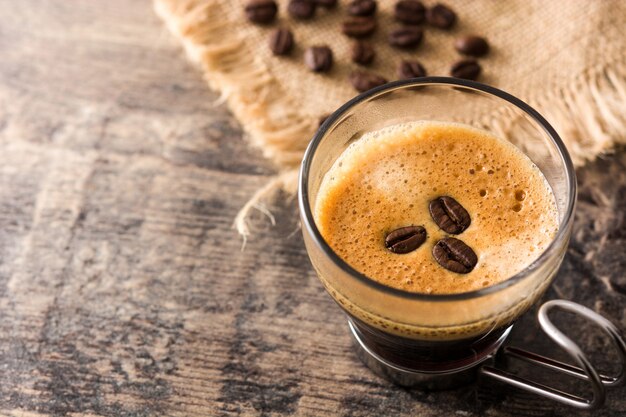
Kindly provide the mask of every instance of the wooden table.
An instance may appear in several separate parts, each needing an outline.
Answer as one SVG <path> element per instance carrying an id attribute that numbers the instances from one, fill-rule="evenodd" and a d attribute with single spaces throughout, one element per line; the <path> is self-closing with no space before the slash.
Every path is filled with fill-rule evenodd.
<path id="1" fill-rule="evenodd" d="M 496 416 L 570 416 L 576 412 L 518 391 L 478 385 L 447 392 L 423 392 L 398 388 L 374 376 L 355 359 L 343 315 L 323 290 L 309 264 L 299 232 L 294 199 L 284 195 L 275 203 L 276 228 L 260 215 L 252 222 L 255 234 L 245 247 L 230 226 L 239 208 L 274 172 L 272 166 L 244 144 L 240 126 L 184 58 L 182 51 L 153 14 L 149 1 L 0 0 L 0 301 L 0 414 L 14 416 L 64 415 L 79 416 L 209 415 Z M 590 307 L 626 328 L 626 149 L 579 170 L 581 188 L 574 237 L 563 267 L 546 298 L 564 297 Z M 614 360 L 608 342 L 587 324 L 568 321 L 568 331 L 598 363 L 608 365 Z M 530 314 L 515 327 L 510 342 L 559 356 L 538 330 Z M 610 391 L 606 407 L 593 416 L 617 416 L 626 413 L 625 389 Z M 563 326 L 567 317 L 558 316 L 556 322 Z M 567 390 L 577 385 L 564 379 Z"/>

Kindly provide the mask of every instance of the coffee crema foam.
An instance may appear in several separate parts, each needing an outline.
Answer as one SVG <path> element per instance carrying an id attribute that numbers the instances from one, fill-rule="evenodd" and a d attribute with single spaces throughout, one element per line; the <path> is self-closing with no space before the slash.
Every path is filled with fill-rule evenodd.
<path id="1" fill-rule="evenodd" d="M 460 124 L 421 121 L 387 127 L 367 134 L 349 146 L 335 162 L 322 181 L 315 203 L 314 214 L 316 223 L 324 239 L 337 254 L 358 271 L 387 286 L 411 292 L 439 294 L 461 293 L 481 289 L 498 283 L 518 273 L 535 260 L 550 243 L 558 230 L 558 213 L 554 196 L 543 174 L 527 157 L 512 144 L 487 132 Z M 445 195 L 453 197 L 470 213 L 471 225 L 456 237 L 471 247 L 478 255 L 478 263 L 469 274 L 459 274 L 446 270 L 437 263 L 430 252 L 438 240 L 448 235 L 438 227 L 431 217 L 428 206 L 432 199 Z M 389 251 L 384 244 L 385 236 L 394 229 L 412 225 L 424 226 L 428 235 L 426 242 L 414 251 L 406 254 L 396 254 Z"/>

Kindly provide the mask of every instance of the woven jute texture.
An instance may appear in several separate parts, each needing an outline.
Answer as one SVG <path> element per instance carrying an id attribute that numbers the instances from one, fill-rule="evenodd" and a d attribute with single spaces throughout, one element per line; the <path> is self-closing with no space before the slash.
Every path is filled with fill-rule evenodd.
<path id="1" fill-rule="evenodd" d="M 487 57 L 479 59 L 484 71 L 479 81 L 496 86 L 526 101 L 544 115 L 562 137 L 576 165 L 580 165 L 626 140 L 626 1 L 556 0 L 552 1 L 532 0 L 451 0 L 447 3 L 457 12 L 458 20 L 453 30 L 445 31 L 425 26 L 425 35 L 421 45 L 413 51 L 403 51 L 391 48 L 386 41 L 387 31 L 395 26 L 392 12 L 395 1 L 379 1 L 378 30 L 370 39 L 377 52 L 376 60 L 368 69 L 390 80 L 396 79 L 396 68 L 401 59 L 416 59 L 424 65 L 429 75 L 448 75 L 450 65 L 460 57 L 452 46 L 454 38 L 462 34 L 480 34 L 489 40 L 492 49 Z M 281 188 L 293 192 L 296 185 L 296 171 L 308 142 L 317 128 L 320 116 L 331 112 L 357 93 L 347 81 L 349 73 L 359 67 L 350 61 L 349 49 L 352 41 L 340 33 L 340 25 L 346 15 L 344 3 L 332 10 L 319 9 L 315 18 L 309 21 L 295 21 L 287 15 L 287 1 L 279 1 L 279 16 L 272 25 L 260 26 L 248 23 L 243 12 L 244 0 L 154 0 L 155 8 L 171 32 L 181 40 L 190 59 L 200 66 L 210 87 L 220 92 L 243 127 L 252 145 L 259 147 L 265 156 L 275 162 L 280 174 L 254 196 L 237 218 L 237 227 L 244 236 L 248 231 L 245 220 L 248 211 L 274 190 Z M 303 63 L 304 50 L 311 45 L 328 44 L 334 51 L 335 64 L 328 74 L 312 74 Z M 277 58 L 269 50 L 268 37 L 271 30 L 280 26 L 288 27 L 294 32 L 296 47 L 290 56 Z"/>

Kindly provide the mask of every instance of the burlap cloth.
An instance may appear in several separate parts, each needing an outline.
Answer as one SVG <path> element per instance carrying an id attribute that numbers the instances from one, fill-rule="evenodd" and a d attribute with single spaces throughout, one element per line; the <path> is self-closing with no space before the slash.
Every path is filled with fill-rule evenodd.
<path id="1" fill-rule="evenodd" d="M 457 12 L 458 22 L 452 31 L 446 31 L 425 27 L 424 42 L 414 51 L 400 51 L 387 46 L 386 31 L 393 26 L 392 9 L 395 1 L 381 0 L 378 14 L 379 29 L 371 39 L 377 51 L 376 61 L 369 69 L 391 80 L 396 79 L 396 65 L 402 58 L 419 60 L 426 68 L 429 75 L 448 75 L 451 63 L 460 58 L 451 45 L 457 35 L 471 33 L 483 35 L 491 42 L 491 53 L 480 61 L 484 70 L 479 80 L 507 91 L 531 104 L 555 127 L 567 145 L 575 164 L 580 165 L 626 140 L 626 1 L 566 0 L 513 0 L 501 1 L 479 0 L 448 0 L 448 4 Z M 318 124 L 319 117 L 332 111 L 357 93 L 347 81 L 348 74 L 357 67 L 349 58 L 350 40 L 340 33 L 340 22 L 346 15 L 343 4 L 331 11 L 320 9 L 312 21 L 293 21 L 286 13 L 286 0 L 280 2 L 278 20 L 270 26 L 259 26 L 248 23 L 243 13 L 243 0 L 154 0 L 156 10 L 172 33 L 181 40 L 191 60 L 200 65 L 210 86 L 220 93 L 241 123 L 251 143 L 260 148 L 265 156 L 275 162 L 280 173 L 252 198 L 236 219 L 236 227 L 245 236 L 248 232 L 245 218 L 252 207 L 257 207 L 268 194 L 281 187 L 293 192 L 296 185 L 296 172 L 303 153 Z M 328 44 L 334 51 L 335 65 L 329 74 L 312 74 L 303 64 L 304 48 L 316 44 Z M 287 26 L 294 32 L 296 48 L 289 57 L 274 58 L 268 47 L 268 33 L 277 26 Z M 427 7 L 435 2 L 426 0 Z"/>

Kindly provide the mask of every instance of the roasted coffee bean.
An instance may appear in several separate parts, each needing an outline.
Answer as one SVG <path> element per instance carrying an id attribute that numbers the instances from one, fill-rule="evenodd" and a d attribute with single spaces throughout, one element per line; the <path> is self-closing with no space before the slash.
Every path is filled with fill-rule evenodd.
<path id="1" fill-rule="evenodd" d="M 347 9 L 348 14 L 354 16 L 371 16 L 375 14 L 377 7 L 376 1 L 372 0 L 354 0 L 348 4 Z"/>
<path id="2" fill-rule="evenodd" d="M 448 29 L 452 27 L 456 20 L 456 15 L 453 10 L 446 6 L 442 4 L 438 4 L 433 7 L 427 10 L 426 14 L 426 18 L 429 24 L 438 28 L 444 29 Z"/>
<path id="3" fill-rule="evenodd" d="M 427 237 L 427 234 L 425 228 L 421 226 L 409 226 L 396 229 L 388 234 L 385 239 L 385 245 L 387 249 L 396 254 L 405 254 L 414 251 L 424 243 Z"/>
<path id="4" fill-rule="evenodd" d="M 322 7 L 328 9 L 334 8 L 337 4 L 337 0 L 314 0 L 317 5 L 317 6 Z"/>
<path id="5" fill-rule="evenodd" d="M 357 41 L 352 44 L 351 51 L 351 60 L 355 63 L 363 65 L 367 65 L 371 63 L 375 57 L 375 53 L 374 49 L 371 44 L 361 41 Z"/>
<path id="6" fill-rule="evenodd" d="M 314 16 L 316 9 L 316 3 L 312 0 L 290 0 L 288 7 L 288 13 L 294 18 L 303 20 L 312 18 Z"/>
<path id="7" fill-rule="evenodd" d="M 424 22 L 425 18 L 426 9 L 421 1 L 415 0 L 401 0 L 396 3 L 394 11 L 394 15 L 396 20 L 407 24 L 419 24 Z"/>
<path id="8" fill-rule="evenodd" d="M 414 27 L 403 27 L 394 30 L 390 32 L 388 38 L 388 42 L 393 46 L 405 48 L 409 48 L 416 47 L 421 42 L 423 35 L 422 29 Z"/>
<path id="9" fill-rule="evenodd" d="M 431 201 L 429 205 L 429 211 L 435 223 L 444 231 L 451 234 L 459 234 L 468 228 L 472 222 L 469 214 L 465 208 L 453 198 L 449 196 L 441 196 Z"/>
<path id="10" fill-rule="evenodd" d="M 403 60 L 398 67 L 397 74 L 399 79 L 406 79 L 418 77 L 422 77 L 426 76 L 426 71 L 420 63 L 416 61 L 409 61 Z"/>
<path id="11" fill-rule="evenodd" d="M 477 61 L 472 59 L 468 59 L 464 60 L 457 61 L 451 68 L 451 72 L 450 73 L 453 77 L 466 79 L 471 80 L 476 80 L 481 72 L 481 67 Z"/>
<path id="12" fill-rule="evenodd" d="M 359 71 L 355 71 L 350 74 L 349 79 L 352 85 L 357 91 L 362 92 L 369 90 L 373 88 L 387 83 L 388 81 L 384 78 L 376 74 L 367 72 Z"/>
<path id="13" fill-rule="evenodd" d="M 463 54 L 468 55 L 479 57 L 484 55 L 488 53 L 489 49 L 489 45 L 485 39 L 481 37 L 469 35 L 460 37 L 455 40 L 454 46 L 457 51 Z"/>
<path id="14" fill-rule="evenodd" d="M 365 37 L 371 35 L 375 31 L 377 26 L 374 18 L 370 17 L 366 17 L 354 16 L 356 17 L 351 17 L 343 21 L 342 26 L 342 32 L 346 35 L 351 37 L 358 38 Z"/>
<path id="15" fill-rule="evenodd" d="M 293 37 L 292 32 L 285 28 L 278 28 L 273 31 L 270 35 L 269 42 L 270 48 L 274 55 L 287 55 L 291 50 L 293 46 Z"/>
<path id="16" fill-rule="evenodd" d="M 251 22 L 263 24 L 271 23 L 275 18 L 278 8 L 276 2 L 272 0 L 250 0 L 245 7 L 245 12 L 247 17 Z"/>
<path id="17" fill-rule="evenodd" d="M 432 250 L 432 254 L 436 261 L 443 267 L 455 273 L 464 274 L 471 272 L 477 264 L 478 260 L 476 253 L 466 244 L 461 240 L 451 237 L 446 237 L 436 243 Z"/>
<path id="18" fill-rule="evenodd" d="M 329 70 L 332 66 L 333 62 L 333 56 L 332 51 L 329 47 L 325 46 L 315 46 L 308 48 L 305 52 L 304 57 L 305 63 L 310 70 L 316 72 L 325 72 Z"/>

